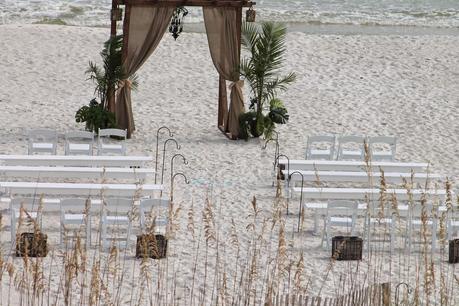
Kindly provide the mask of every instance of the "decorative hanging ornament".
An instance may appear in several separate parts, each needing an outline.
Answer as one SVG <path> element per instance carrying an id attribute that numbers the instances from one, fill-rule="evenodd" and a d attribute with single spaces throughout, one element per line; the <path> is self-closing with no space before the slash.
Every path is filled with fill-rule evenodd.
<path id="1" fill-rule="evenodd" d="M 255 22 L 256 16 L 256 12 L 251 5 L 250 7 L 246 12 L 246 22 Z"/>
<path id="2" fill-rule="evenodd" d="M 170 34 L 171 33 L 175 40 L 176 40 L 183 30 L 183 21 L 184 17 L 188 14 L 188 10 L 184 7 L 177 7 L 174 11 L 169 29 Z"/>

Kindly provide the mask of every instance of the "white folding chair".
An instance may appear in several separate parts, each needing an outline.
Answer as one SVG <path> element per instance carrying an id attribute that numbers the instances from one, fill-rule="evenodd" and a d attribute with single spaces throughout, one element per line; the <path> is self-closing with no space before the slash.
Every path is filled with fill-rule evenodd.
<path id="1" fill-rule="evenodd" d="M 388 136 L 377 136 L 375 137 L 369 137 L 368 144 L 371 157 L 373 161 L 395 161 L 396 145 L 396 137 Z"/>
<path id="2" fill-rule="evenodd" d="M 65 155 L 92 155 L 93 153 L 94 136 L 93 132 L 83 131 L 72 131 L 65 134 Z"/>
<path id="3" fill-rule="evenodd" d="M 55 130 L 45 129 L 38 129 L 34 130 L 30 130 L 28 133 L 28 153 L 29 155 L 37 153 L 47 153 L 55 155 L 57 150 L 57 133 Z"/>
<path id="4" fill-rule="evenodd" d="M 324 229 L 322 239 L 322 246 L 325 239 L 326 243 L 327 249 L 329 249 L 331 244 L 332 234 L 332 227 L 337 227 L 346 228 L 348 233 L 352 236 L 355 234 L 355 230 L 357 218 L 358 203 L 354 201 L 344 200 L 329 200 L 327 206 L 327 213 L 324 220 Z"/>
<path id="5" fill-rule="evenodd" d="M 407 236 L 409 252 L 411 255 L 411 248 L 414 241 L 415 236 L 422 237 L 423 222 L 425 222 L 425 230 L 431 234 L 431 249 L 433 253 L 436 248 L 437 233 L 438 223 L 438 206 L 428 203 L 423 205 L 419 202 L 415 202 L 410 207 L 408 223 Z M 418 243 L 423 241 L 419 239 Z"/>
<path id="6" fill-rule="evenodd" d="M 322 135 L 324 136 L 317 135 L 315 136 L 309 136 L 307 142 L 306 155 L 306 159 L 315 160 L 313 159 L 333 160 L 335 152 L 335 136 L 330 136 Z"/>
<path id="7" fill-rule="evenodd" d="M 42 224 L 42 215 L 39 211 L 40 202 L 40 198 L 12 198 L 10 202 L 11 224 L 11 242 L 15 244 L 17 232 L 20 232 L 20 228 L 16 229 L 17 226 L 21 224 L 24 225 L 30 225 L 35 222 L 41 230 Z M 21 206 L 24 210 L 24 212 L 21 216 Z"/>
<path id="8" fill-rule="evenodd" d="M 389 239 L 390 247 L 390 252 L 393 253 L 396 241 L 396 218 L 390 203 L 385 203 L 384 207 L 381 207 L 380 203 L 370 204 L 369 210 L 369 214 L 365 221 L 364 232 L 367 235 L 366 242 L 367 247 L 369 250 L 371 242 L 380 242 L 384 243 Z"/>
<path id="9" fill-rule="evenodd" d="M 101 225 L 101 242 L 104 249 L 108 249 L 110 246 L 110 241 L 119 242 L 121 243 L 115 245 L 119 247 L 128 247 L 129 245 L 132 224 L 133 212 L 133 207 L 134 203 L 133 199 L 117 198 L 109 198 L 104 200 L 105 204 L 102 208 Z"/>
<path id="10" fill-rule="evenodd" d="M 126 143 L 125 143 L 127 135 L 127 130 L 115 129 L 99 129 L 98 138 L 98 155 L 126 155 Z M 120 138 L 120 140 L 110 141 L 110 137 L 112 136 Z"/>
<path id="11" fill-rule="evenodd" d="M 69 239 L 73 240 L 77 238 L 77 234 L 80 238 L 83 232 L 86 244 L 86 248 L 89 249 L 91 241 L 91 227 L 90 200 L 81 198 L 70 198 L 68 199 L 64 199 L 60 201 L 61 207 L 61 215 L 60 242 L 61 246 L 64 246 L 64 243 L 67 243 Z M 82 232 L 83 227 L 84 231 Z M 73 235 L 71 234 L 73 231 Z"/>
<path id="12" fill-rule="evenodd" d="M 156 232 L 162 232 L 158 229 L 162 228 L 164 233 L 167 229 L 168 221 L 168 216 L 170 203 L 169 199 L 144 199 L 140 201 L 139 214 L 140 226 L 143 233 L 146 233 L 152 225 L 154 218 L 154 227 Z"/>
<path id="13" fill-rule="evenodd" d="M 338 139 L 338 147 L 337 160 L 363 160 L 365 152 L 364 149 L 364 145 L 365 137 L 361 136 L 339 136 Z"/>

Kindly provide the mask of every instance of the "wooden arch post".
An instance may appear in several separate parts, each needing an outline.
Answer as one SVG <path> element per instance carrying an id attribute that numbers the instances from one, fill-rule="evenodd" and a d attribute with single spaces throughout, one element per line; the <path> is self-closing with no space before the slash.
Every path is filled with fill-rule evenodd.
<path id="1" fill-rule="evenodd" d="M 123 62 L 125 57 L 126 58 L 129 41 L 130 8 L 133 6 L 168 6 L 177 7 L 181 6 L 204 7 L 237 7 L 237 15 L 236 22 L 239 51 L 239 58 L 241 54 L 241 42 L 242 20 L 242 10 L 245 6 L 247 8 L 257 4 L 249 0 L 112 0 L 111 29 L 111 37 L 117 36 L 117 22 L 120 19 L 114 18 L 116 14 L 114 12 L 120 13 L 120 5 L 125 5 L 125 11 L 123 23 Z M 226 132 L 226 120 L 228 116 L 228 106 L 226 85 L 226 81 L 219 75 L 218 117 L 217 126 L 229 139 L 236 139 L 238 135 L 231 135 Z M 113 102 L 115 98 L 114 90 L 113 93 Z"/>

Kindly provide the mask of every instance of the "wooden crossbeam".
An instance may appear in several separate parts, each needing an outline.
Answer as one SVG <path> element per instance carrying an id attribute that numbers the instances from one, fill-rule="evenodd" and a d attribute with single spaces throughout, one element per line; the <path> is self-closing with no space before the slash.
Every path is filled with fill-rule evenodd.
<path id="1" fill-rule="evenodd" d="M 173 7 L 182 6 L 198 6 L 205 7 L 209 6 L 214 7 L 219 7 L 223 6 L 228 7 L 251 7 L 257 3 L 246 0 L 118 0 L 120 5 L 121 4 L 136 6 L 175 6 Z"/>

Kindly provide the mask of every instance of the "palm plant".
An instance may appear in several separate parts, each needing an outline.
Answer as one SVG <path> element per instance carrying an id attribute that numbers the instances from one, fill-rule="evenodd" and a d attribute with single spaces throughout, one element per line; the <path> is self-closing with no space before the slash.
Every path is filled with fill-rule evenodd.
<path id="1" fill-rule="evenodd" d="M 249 23 L 244 23 L 242 31 L 242 46 L 251 53 L 251 58 L 246 58 L 241 61 L 240 73 L 250 84 L 252 97 L 251 110 L 250 114 L 244 114 L 241 118 L 241 128 L 244 128 L 244 124 L 249 122 L 244 119 L 252 118 L 250 133 L 256 138 L 265 133 L 265 137 L 270 137 L 276 123 L 283 124 L 288 121 L 288 116 L 286 108 L 280 100 L 275 98 L 279 91 L 285 91 L 288 85 L 295 81 L 296 77 L 295 73 L 290 73 L 285 76 L 280 76 L 279 72 L 282 67 L 286 50 L 285 43 L 287 31 L 285 25 L 272 22 L 264 22 L 260 25 Z M 269 102 L 269 113 L 265 117 L 263 113 L 264 106 Z"/>
<path id="2" fill-rule="evenodd" d="M 115 92 L 128 77 L 122 66 L 122 58 L 123 36 L 119 35 L 111 38 L 104 43 L 104 47 L 100 54 L 102 58 L 102 65 L 101 67 L 93 62 L 89 62 L 89 66 L 85 73 L 89 75 L 88 79 L 93 81 L 96 85 L 94 94 L 100 99 L 100 104 L 96 99 L 92 99 L 90 103 L 80 108 L 76 113 L 75 118 L 77 122 L 82 122 L 86 124 L 86 129 L 97 133 L 99 128 L 112 128 L 116 127 L 115 110 Z M 135 89 L 138 83 L 135 75 L 129 78 L 130 86 Z"/>
<path id="3" fill-rule="evenodd" d="M 104 47 L 101 54 L 103 66 L 101 68 L 93 62 L 89 62 L 89 66 L 85 73 L 89 75 L 88 79 L 94 81 L 96 85 L 95 93 L 99 98 L 101 103 L 105 109 L 111 112 L 115 110 L 114 104 L 115 92 L 127 77 L 127 75 L 122 66 L 122 56 L 123 36 L 119 35 L 111 38 L 104 43 Z M 137 81 L 135 76 L 130 76 L 131 85 L 134 89 L 137 85 Z"/>

